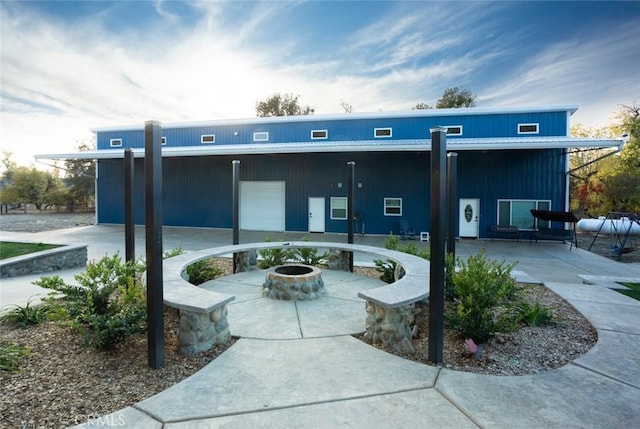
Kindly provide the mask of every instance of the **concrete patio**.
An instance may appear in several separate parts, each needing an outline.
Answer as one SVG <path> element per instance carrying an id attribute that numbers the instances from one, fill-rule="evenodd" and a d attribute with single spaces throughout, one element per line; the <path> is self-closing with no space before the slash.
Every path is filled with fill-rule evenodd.
<path id="1" fill-rule="evenodd" d="M 232 347 L 192 377 L 155 396 L 84 426 L 89 427 L 124 421 L 127 427 L 187 428 L 192 427 L 341 427 L 528 428 L 532 427 L 583 428 L 636 428 L 640 419 L 640 303 L 608 288 L 607 277 L 622 277 L 640 281 L 640 264 L 620 263 L 562 243 L 461 240 L 457 246 L 457 256 L 466 257 L 484 249 L 489 258 L 518 262 L 515 270 L 541 282 L 567 300 L 596 327 L 599 341 L 588 353 L 559 369 L 536 375 L 508 377 L 471 374 L 411 362 L 366 345 L 349 335 L 364 315 L 364 303 L 356 297 L 358 288 L 372 287 L 374 280 L 361 280 L 348 273 L 330 273 L 326 279 L 329 297 L 309 302 L 264 302 L 258 291 L 259 275 L 250 273 L 227 277 L 223 286 L 236 292 L 237 300 L 228 308 L 232 334 L 241 337 Z M 4 240 L 24 239 L 60 243 L 88 243 L 90 260 L 118 251 L 124 255 L 123 226 L 100 225 L 33 234 L 1 232 Z M 179 247 L 192 250 L 231 244 L 231 231 L 168 227 L 164 229 L 164 249 Z M 1 306 L 13 303 L 23 305 L 37 290 L 28 276 L 4 280 L 0 289 Z M 345 235 L 323 234 L 285 234 L 241 232 L 240 242 L 263 241 L 267 234 L 275 239 L 294 240 L 306 236 L 315 241 L 346 241 Z M 356 237 L 355 243 L 382 246 L 386 237 Z M 144 229 L 137 228 L 138 254 L 144 255 Z M 328 317 L 342 328 L 332 331 L 321 329 Z M 603 279 L 603 284 L 583 284 L 582 275 L 594 280 Z M 356 253 L 356 264 L 369 264 L 373 262 Z M 76 270 L 66 270 L 61 276 L 72 278 Z M 269 325 L 280 329 L 264 330 Z"/>

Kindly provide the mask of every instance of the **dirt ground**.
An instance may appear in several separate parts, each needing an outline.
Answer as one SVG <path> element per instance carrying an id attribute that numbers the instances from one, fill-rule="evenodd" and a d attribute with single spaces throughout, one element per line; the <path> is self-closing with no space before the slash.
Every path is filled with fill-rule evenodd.
<path id="1" fill-rule="evenodd" d="M 578 244 L 581 249 L 588 250 L 599 255 L 606 257 L 612 260 L 617 260 L 624 263 L 640 263 L 640 236 L 631 234 L 625 244 L 625 248 L 636 249 L 623 254 L 619 257 L 611 252 L 611 245 L 620 246 L 621 244 L 618 237 L 605 234 L 601 234 L 596 237 L 594 233 L 578 233 Z"/>

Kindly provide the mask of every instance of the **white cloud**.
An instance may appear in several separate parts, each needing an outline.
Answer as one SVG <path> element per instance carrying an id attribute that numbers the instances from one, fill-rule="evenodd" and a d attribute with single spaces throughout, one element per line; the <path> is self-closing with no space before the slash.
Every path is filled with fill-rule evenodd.
<path id="1" fill-rule="evenodd" d="M 591 40 L 559 41 L 537 53 L 518 54 L 520 64 L 493 77 L 501 82 L 486 89 L 477 77 L 499 61 L 510 58 L 523 34 L 493 37 L 506 4 L 475 2 L 454 7 L 410 2 L 394 3 L 380 19 L 352 32 L 335 52 L 309 52 L 295 36 L 300 27 L 280 31 L 276 42 L 268 37 L 275 24 L 288 25 L 287 16 L 300 4 L 285 2 L 236 3 L 207 1 L 195 3 L 196 14 L 188 18 L 175 12 L 171 3 L 157 1 L 154 7 L 161 19 L 145 24 L 144 28 L 133 26 L 113 31 L 109 24 L 114 20 L 121 5 L 117 3 L 97 15 L 79 20 L 72 25 L 46 17 L 21 4 L 2 5 L 1 93 L 0 128 L 3 149 L 20 154 L 21 162 L 29 164 L 34 153 L 70 152 L 89 137 L 89 127 L 141 123 L 146 120 L 181 121 L 254 116 L 254 103 L 276 92 L 291 92 L 321 113 L 342 112 L 340 100 L 353 105 L 355 111 L 401 110 L 422 102 L 433 104 L 447 86 L 462 85 L 476 91 L 483 105 L 535 105 L 578 102 L 584 106 L 574 119 L 589 123 L 605 110 L 608 114 L 616 103 L 630 102 L 640 91 L 635 74 L 623 69 L 640 39 L 639 27 L 617 27 Z M 241 19 L 228 13 L 233 8 L 243 14 Z M 294 57 L 293 52 L 305 52 L 305 57 Z"/>
<path id="2" fill-rule="evenodd" d="M 523 62 L 513 71 L 513 75 L 504 76 L 504 80 L 494 86 L 487 88 L 479 94 L 479 98 L 491 105 L 534 105 L 577 103 L 581 105 L 581 109 L 574 116 L 573 121 L 596 125 L 604 125 L 617 104 L 628 102 L 640 93 L 640 81 L 629 68 L 634 66 L 630 60 L 637 52 L 637 44 L 640 39 L 640 26 L 629 23 L 598 34 L 587 40 L 576 38 L 551 44 L 544 49 Z"/>

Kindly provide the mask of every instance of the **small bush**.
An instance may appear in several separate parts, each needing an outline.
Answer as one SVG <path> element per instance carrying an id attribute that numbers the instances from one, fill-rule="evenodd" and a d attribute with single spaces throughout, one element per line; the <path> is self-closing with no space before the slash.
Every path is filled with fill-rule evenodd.
<path id="1" fill-rule="evenodd" d="M 445 300 L 450 301 L 454 301 L 456 296 L 456 291 L 454 281 L 454 277 L 456 270 L 456 258 L 450 253 L 445 254 L 445 277 L 444 294 Z"/>
<path id="2" fill-rule="evenodd" d="M 18 371 L 21 359 L 30 353 L 30 349 L 4 340 L 0 340 L 0 372 L 13 372 Z"/>
<path id="3" fill-rule="evenodd" d="M 507 330 L 514 325 L 513 316 L 508 312 L 504 311 L 504 306 L 517 295 L 516 281 L 509 275 L 515 264 L 500 263 L 495 261 L 488 261 L 481 251 L 478 255 L 469 257 L 467 262 L 460 261 L 460 269 L 453 277 L 455 288 L 455 313 L 452 319 L 453 327 L 458 330 L 464 338 L 471 338 L 478 344 L 486 342 L 497 332 Z"/>
<path id="4" fill-rule="evenodd" d="M 163 252 L 162 258 L 165 259 L 184 254 L 186 252 L 180 247 L 176 248 L 174 248 Z"/>
<path id="5" fill-rule="evenodd" d="M 314 248 L 296 248 L 293 252 L 293 258 L 297 261 L 307 265 L 317 266 L 326 263 L 326 259 L 329 254 L 328 252 L 318 255 L 318 249 Z M 305 236 L 301 241 L 309 241 Z"/>
<path id="6" fill-rule="evenodd" d="M 290 249 L 280 248 L 276 248 L 272 249 L 263 249 L 258 252 L 261 258 L 258 262 L 258 268 L 263 269 L 269 268 L 275 266 L 282 265 L 289 260 L 294 259 L 294 250 L 289 248 Z M 264 242 L 272 242 L 274 238 L 270 237 L 266 237 Z"/>
<path id="7" fill-rule="evenodd" d="M 203 259 L 188 266 L 186 271 L 189 278 L 189 282 L 195 285 L 199 285 L 206 282 L 214 279 L 223 275 L 224 271 L 218 267 L 216 265 L 213 259 Z"/>
<path id="8" fill-rule="evenodd" d="M 400 238 L 398 236 L 394 236 L 392 232 L 390 232 L 390 233 L 385 242 L 385 243 L 384 247 L 390 250 L 397 250 L 399 246 L 400 242 Z"/>
<path id="9" fill-rule="evenodd" d="M 32 299 L 29 299 L 25 306 L 21 306 L 15 305 L 13 309 L 2 315 L 1 320 L 24 327 L 41 323 L 47 320 L 48 316 L 52 311 L 52 307 L 48 304 L 44 303 L 37 305 L 31 305 Z"/>
<path id="10" fill-rule="evenodd" d="M 515 317 L 520 321 L 530 326 L 537 326 L 549 323 L 552 319 L 552 313 L 550 309 L 544 306 L 538 301 L 537 301 L 532 305 L 525 301 L 514 304 L 515 312 Z"/>
<path id="11" fill-rule="evenodd" d="M 67 285 L 60 277 L 43 278 L 33 283 L 56 292 L 47 297 L 47 303 L 55 307 L 58 314 L 65 313 L 71 320 L 71 326 L 84 334 L 85 344 L 100 349 L 109 349 L 129 335 L 140 332 L 144 332 L 146 316 L 146 293 L 140 279 L 141 264 L 123 262 L 117 253 L 113 257 L 106 256 L 97 262 L 92 262 L 87 265 L 85 272 L 74 276 L 79 285 Z"/>
<path id="12" fill-rule="evenodd" d="M 388 259 L 386 261 L 380 260 L 374 260 L 376 267 L 376 271 L 380 272 L 380 279 L 385 282 L 389 284 L 395 282 L 395 272 L 397 264 L 395 261 Z"/>

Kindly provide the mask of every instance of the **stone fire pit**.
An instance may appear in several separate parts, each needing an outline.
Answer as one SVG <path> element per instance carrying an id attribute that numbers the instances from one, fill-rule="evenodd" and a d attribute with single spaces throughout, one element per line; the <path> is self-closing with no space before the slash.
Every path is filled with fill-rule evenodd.
<path id="1" fill-rule="evenodd" d="M 282 300 L 310 300 L 315 299 L 326 294 L 323 281 L 321 277 L 321 270 L 316 267 L 298 264 L 288 264 L 271 268 L 267 272 L 265 282 L 263 285 L 263 295 L 270 298 Z"/>

